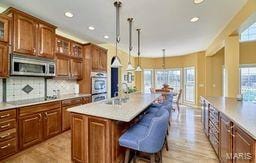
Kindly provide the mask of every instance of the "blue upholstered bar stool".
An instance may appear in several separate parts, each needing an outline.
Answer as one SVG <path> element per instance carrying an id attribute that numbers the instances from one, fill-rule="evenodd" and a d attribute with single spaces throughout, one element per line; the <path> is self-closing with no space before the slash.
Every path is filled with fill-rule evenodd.
<path id="1" fill-rule="evenodd" d="M 152 163 L 155 162 L 155 155 L 159 153 L 160 153 L 160 163 L 161 161 L 161 150 L 163 146 L 165 139 L 166 133 L 168 126 L 169 112 L 164 109 L 160 109 L 151 120 L 150 124 L 149 126 L 145 126 L 138 123 L 133 126 L 129 129 L 120 137 L 119 142 L 120 146 L 125 147 L 127 148 L 125 158 L 125 163 L 128 163 L 130 159 L 130 150 L 132 150 L 146 153 L 151 155 L 150 159 Z M 135 157 L 135 162 L 136 160 L 136 155 Z"/>

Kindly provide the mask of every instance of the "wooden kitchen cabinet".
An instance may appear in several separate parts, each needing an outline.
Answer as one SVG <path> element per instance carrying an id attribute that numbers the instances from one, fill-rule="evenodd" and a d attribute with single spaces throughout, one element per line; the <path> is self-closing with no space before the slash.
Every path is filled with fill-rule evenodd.
<path id="1" fill-rule="evenodd" d="M 70 74 L 70 59 L 66 57 L 62 56 L 56 56 L 56 76 L 58 77 L 62 77 L 69 78 Z"/>
<path id="2" fill-rule="evenodd" d="M 39 51 L 38 55 L 42 57 L 53 59 L 54 57 L 54 51 L 55 41 L 54 43 L 55 37 L 55 29 L 48 26 L 44 24 L 40 23 L 38 28 L 39 32 L 38 39 L 39 47 Z"/>
<path id="3" fill-rule="evenodd" d="M 56 35 L 55 38 L 55 53 L 57 54 L 66 55 L 64 56 L 69 56 L 71 52 L 70 48 L 71 44 L 70 46 L 70 40 L 58 35 Z"/>
<path id="4" fill-rule="evenodd" d="M 95 45 L 92 45 L 91 53 L 92 57 L 92 70 L 95 71 L 107 71 L 107 50 L 104 49 Z"/>
<path id="5" fill-rule="evenodd" d="M 71 43 L 71 56 L 79 58 L 82 58 L 83 50 L 83 46 L 80 44 L 73 41 Z"/>
<path id="6" fill-rule="evenodd" d="M 70 67 L 71 65 L 70 71 L 71 69 L 71 78 L 76 79 L 81 79 L 82 77 L 82 61 L 80 60 L 75 59 L 71 59 L 70 61 L 71 63 Z"/>
<path id="7" fill-rule="evenodd" d="M 45 133 L 44 137 L 46 138 L 49 138 L 54 136 L 60 133 L 61 131 L 61 108 L 56 108 L 58 109 L 55 109 L 44 112 L 44 135 Z"/>
<path id="8" fill-rule="evenodd" d="M 23 12 L 18 10 L 11 7 L 4 12 L 6 14 L 12 18 L 12 27 L 13 31 L 12 40 L 13 48 L 13 52 L 29 55 L 47 58 L 53 58 L 54 56 L 54 50 L 55 42 L 54 44 L 55 31 L 56 27 L 50 24 L 32 16 Z"/>
<path id="9" fill-rule="evenodd" d="M 0 41 L 8 43 L 6 42 L 9 42 L 9 23 L 10 25 L 9 21 L 9 17 L 3 14 L 0 14 Z"/>
<path id="10" fill-rule="evenodd" d="M 9 65 L 9 63 L 8 65 L 9 61 L 8 52 L 8 47 L 7 43 L 0 42 L 0 77 L 7 77 L 9 73 L 8 74 L 9 70 L 8 72 L 9 68 L 8 69 Z"/>
<path id="11" fill-rule="evenodd" d="M 18 13 L 13 15 L 14 34 L 13 39 L 13 51 L 19 53 L 30 55 L 34 55 L 35 57 L 37 50 L 37 22 L 33 19 L 30 18 L 23 14 L 18 14 Z"/>
<path id="12" fill-rule="evenodd" d="M 23 116 L 19 118 L 19 133 L 20 149 L 23 149 L 38 143 L 42 141 L 43 139 L 43 120 L 42 113 L 35 113 L 37 114 L 26 115 L 28 116 Z"/>
<path id="13" fill-rule="evenodd" d="M 232 137 L 233 139 L 233 162 L 236 163 L 241 163 L 239 162 L 246 163 L 254 163 L 256 162 L 255 157 L 256 151 L 255 147 L 256 143 L 248 134 L 238 127 L 239 126 L 234 125 Z"/>
<path id="14" fill-rule="evenodd" d="M 225 115 L 221 114 L 220 115 L 220 149 L 219 158 L 221 162 L 226 163 L 231 163 L 232 161 L 232 127 L 233 129 L 232 123 Z"/>

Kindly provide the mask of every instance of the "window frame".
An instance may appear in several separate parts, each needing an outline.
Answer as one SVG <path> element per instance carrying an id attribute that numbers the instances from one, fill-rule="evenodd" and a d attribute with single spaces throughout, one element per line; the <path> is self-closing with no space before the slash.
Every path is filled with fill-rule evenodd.
<path id="1" fill-rule="evenodd" d="M 183 88 L 184 92 L 183 97 L 183 102 L 187 104 L 190 104 L 195 105 L 196 103 L 197 96 L 196 93 L 196 88 L 197 90 L 196 85 L 196 67 L 194 66 L 187 66 L 189 67 L 184 67 L 183 70 L 183 75 L 184 79 L 183 84 Z M 186 73 L 185 75 L 186 71 L 186 70 L 190 69 L 193 68 L 194 70 L 194 93 L 193 91 L 194 95 L 194 101 L 187 101 L 186 98 Z"/>
<path id="2" fill-rule="evenodd" d="M 145 79 L 144 76 L 145 78 L 144 74 L 145 76 L 145 71 L 151 71 L 152 75 L 151 81 L 153 89 L 155 87 L 154 78 L 154 72 L 155 74 L 154 69 L 143 69 L 143 74 L 142 72 L 143 78 L 143 83 L 142 81 L 143 86 L 142 86 L 144 94 L 145 92 Z"/>

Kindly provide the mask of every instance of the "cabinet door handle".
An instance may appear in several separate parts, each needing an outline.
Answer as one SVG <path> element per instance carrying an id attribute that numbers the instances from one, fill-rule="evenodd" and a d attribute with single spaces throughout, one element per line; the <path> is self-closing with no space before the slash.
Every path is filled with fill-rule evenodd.
<path id="1" fill-rule="evenodd" d="M 10 133 L 5 134 L 7 135 L 2 135 L 0 138 L 2 139 L 7 137 L 10 136 Z"/>
<path id="2" fill-rule="evenodd" d="M 10 146 L 12 144 L 8 144 L 6 145 L 1 147 L 1 149 L 4 149 Z"/>
<path id="3" fill-rule="evenodd" d="M 5 128 L 10 126 L 10 123 L 9 123 L 6 125 L 1 126 L 1 128 Z"/>
<path id="4" fill-rule="evenodd" d="M 10 114 L 8 114 L 0 116 L 0 118 L 5 118 L 10 116 Z"/>

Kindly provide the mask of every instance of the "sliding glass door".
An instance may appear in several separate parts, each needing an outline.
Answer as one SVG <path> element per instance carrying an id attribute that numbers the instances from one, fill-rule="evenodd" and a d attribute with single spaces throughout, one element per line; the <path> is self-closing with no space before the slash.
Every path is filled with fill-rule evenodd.
<path id="1" fill-rule="evenodd" d="M 179 92 L 179 91 L 181 88 L 181 69 L 169 69 L 168 71 L 167 69 L 168 77 L 168 85 L 172 88 L 174 88 L 174 92 Z"/>
<path id="2" fill-rule="evenodd" d="M 159 69 L 157 70 L 155 70 L 155 88 L 158 89 L 162 88 L 163 87 L 163 83 L 164 85 L 167 81 L 167 70 L 163 70 Z"/>
<path id="3" fill-rule="evenodd" d="M 193 67 L 186 67 L 188 68 L 184 68 L 184 101 L 188 103 L 195 104 L 195 68 Z"/>
<path id="4" fill-rule="evenodd" d="M 144 92 L 146 93 L 150 93 L 150 88 L 153 88 L 153 70 L 146 70 L 145 68 L 144 73 Z"/>

